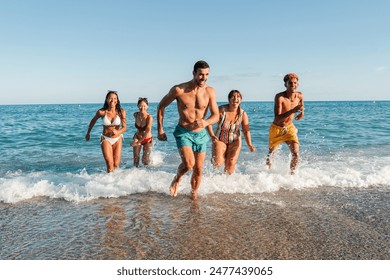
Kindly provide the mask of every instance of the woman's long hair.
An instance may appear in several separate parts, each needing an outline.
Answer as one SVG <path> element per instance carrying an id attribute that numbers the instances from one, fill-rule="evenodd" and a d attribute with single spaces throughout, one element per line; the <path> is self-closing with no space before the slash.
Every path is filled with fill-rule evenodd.
<path id="1" fill-rule="evenodd" d="M 237 93 L 238 93 L 242 101 L 242 96 L 240 92 L 240 91 L 234 89 L 230 91 L 228 95 L 228 100 L 230 100 L 236 92 Z M 235 122 L 239 119 L 241 112 L 241 108 L 239 104 L 236 114 L 236 118 L 235 116 L 234 122 Z"/>
<path id="2" fill-rule="evenodd" d="M 122 110 L 118 94 L 117 95 L 117 91 L 109 90 L 107 94 L 106 95 L 105 102 L 103 106 L 102 110 L 107 110 L 109 107 L 108 101 L 107 101 L 110 94 L 115 94 L 117 98 L 116 112 L 121 116 L 122 116 Z"/>

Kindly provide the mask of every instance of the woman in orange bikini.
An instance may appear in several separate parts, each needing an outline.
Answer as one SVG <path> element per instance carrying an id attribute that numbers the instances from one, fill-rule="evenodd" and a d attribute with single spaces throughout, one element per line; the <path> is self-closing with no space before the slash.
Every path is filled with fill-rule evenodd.
<path id="1" fill-rule="evenodd" d="M 133 138 L 135 140 L 129 144 L 133 147 L 134 166 L 139 167 L 141 147 L 143 147 L 143 151 L 142 162 L 143 165 L 149 165 L 151 162 L 150 156 L 152 151 L 153 139 L 151 130 L 153 121 L 153 117 L 147 112 L 148 106 L 148 102 L 147 98 L 139 98 L 137 106 L 138 106 L 139 112 L 134 113 L 135 122 L 135 126 L 137 130 Z"/>
<path id="2" fill-rule="evenodd" d="M 240 126 L 248 147 L 251 152 L 253 152 L 257 149 L 252 144 L 248 118 L 247 114 L 240 106 L 242 99 L 241 93 L 237 90 L 231 90 L 228 96 L 229 104 L 219 106 L 219 114 L 220 116 L 215 133 L 213 131 L 211 126 L 206 127 L 212 139 L 212 162 L 215 167 L 218 167 L 225 163 L 224 171 L 229 175 L 234 173 L 236 164 L 238 159 L 242 144 L 241 137 Z"/>
<path id="3" fill-rule="evenodd" d="M 103 130 L 101 136 L 101 146 L 103 155 L 106 162 L 107 172 L 113 172 L 115 168 L 119 167 L 121 159 L 122 145 L 123 138 L 122 134 L 126 131 L 126 111 L 121 107 L 117 92 L 115 91 L 108 91 L 103 107 L 97 111 L 95 115 L 90 122 L 87 133 L 85 137 L 86 141 L 90 141 L 90 132 L 98 119 L 102 117 L 103 123 Z"/>

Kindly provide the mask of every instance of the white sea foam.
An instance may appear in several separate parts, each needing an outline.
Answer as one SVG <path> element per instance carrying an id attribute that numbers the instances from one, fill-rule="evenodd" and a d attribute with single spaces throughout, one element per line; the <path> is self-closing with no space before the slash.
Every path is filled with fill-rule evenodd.
<path id="1" fill-rule="evenodd" d="M 252 193 L 275 192 L 281 189 L 296 190 L 311 188 L 319 188 L 328 186 L 344 188 L 388 187 L 390 180 L 390 158 L 385 157 L 366 165 L 348 165 L 344 162 L 303 162 L 295 176 L 288 175 L 288 163 L 281 158 L 276 158 L 274 169 L 269 170 L 259 161 L 241 161 L 235 174 L 228 176 L 218 169 L 214 169 L 209 162 L 205 163 L 204 175 L 199 192 L 200 196 L 215 193 Z M 167 155 L 161 154 L 155 154 L 162 160 L 149 168 L 129 168 L 119 169 L 109 174 L 103 173 L 89 174 L 84 170 L 77 174 L 69 173 L 62 174 L 46 172 L 33 172 L 26 174 L 19 172 L 8 173 L 4 178 L 0 178 L 0 201 L 6 203 L 15 203 L 35 197 L 43 196 L 58 199 L 62 199 L 73 202 L 81 202 L 101 198 L 107 198 L 125 196 L 137 193 L 157 192 L 169 196 L 169 186 L 176 172 L 172 167 L 170 171 L 158 169 Z M 179 188 L 179 194 L 190 194 L 190 174 L 184 176 Z"/>

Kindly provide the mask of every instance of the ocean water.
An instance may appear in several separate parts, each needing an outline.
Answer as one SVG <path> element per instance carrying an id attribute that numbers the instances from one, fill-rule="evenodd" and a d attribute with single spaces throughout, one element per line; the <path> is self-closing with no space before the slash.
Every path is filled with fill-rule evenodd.
<path id="1" fill-rule="evenodd" d="M 0 145 L 2 156 L 0 163 L 0 201 L 4 203 L 14 203 L 38 196 L 44 196 L 78 202 L 92 200 L 101 197 L 116 197 L 152 191 L 165 194 L 180 161 L 172 133 L 177 121 L 176 105 L 171 105 L 167 110 L 164 124 L 168 137 L 168 142 L 155 141 L 152 167 L 132 169 L 132 151 L 129 145 L 135 130 L 131 113 L 137 110 L 135 104 L 123 104 L 128 113 L 128 130 L 125 134 L 121 168 L 114 174 L 107 174 L 99 143 L 101 126 L 99 122 L 95 125 L 89 143 L 84 140 L 87 127 L 99 104 L 76 104 L 74 105 L 29 105 L 1 106 L 1 119 L 5 120 L 1 129 L 2 138 Z M 371 187 L 387 187 L 390 181 L 390 102 L 306 102 L 305 119 L 295 122 L 299 132 L 301 159 L 298 175 L 294 177 L 286 176 L 288 172 L 289 152 L 287 146 L 282 145 L 276 155 L 274 169 L 269 171 L 264 165 L 267 148 L 268 127 L 272 120 L 272 102 L 257 102 L 243 103 L 242 107 L 248 112 L 251 126 L 252 140 L 258 151 L 251 153 L 244 144 L 237 168 L 237 173 L 226 181 L 226 176 L 219 170 L 213 169 L 210 163 L 210 151 L 206 158 L 203 183 L 199 194 L 206 194 L 218 192 L 231 193 L 252 193 L 271 192 L 283 189 L 319 188 L 329 186 L 358 188 Z M 156 104 L 151 104 L 149 111 L 156 118 Z M 189 190 L 188 184 L 183 182 L 181 189 Z M 155 120 L 153 133 L 156 137 Z"/>
<path id="2" fill-rule="evenodd" d="M 198 204 L 189 201 L 190 175 L 185 175 L 180 185 L 178 198 L 170 198 L 168 189 L 180 160 L 172 133 L 177 121 L 177 111 L 175 103 L 166 109 L 164 127 L 168 137 L 168 142 L 154 141 L 153 165 L 134 169 L 130 141 L 135 131 L 132 113 L 137 111 L 136 104 L 122 104 L 128 115 L 128 128 L 125 137 L 120 168 L 111 174 L 107 174 L 99 143 L 102 122 L 95 124 L 89 143 L 84 138 L 89 122 L 101 104 L 19 105 L 0 105 L 1 126 L 0 197 L 0 259 L 199 259 L 203 258 L 244 259 L 273 258 L 277 259 L 306 258 L 350 259 L 390 258 L 388 246 L 390 206 L 390 101 L 305 102 L 305 117 L 300 121 L 295 121 L 300 142 L 301 158 L 296 176 L 289 176 L 290 155 L 287 146 L 282 145 L 275 155 L 273 169 L 269 170 L 265 167 L 269 126 L 273 118 L 273 102 L 244 102 L 241 107 L 247 111 L 251 127 L 252 141 L 258 150 L 251 154 L 244 143 L 235 173 L 229 177 L 219 169 L 214 169 L 210 162 L 210 144 L 205 163 Z M 156 136 L 156 103 L 151 103 L 148 111 L 154 116 L 153 135 Z M 197 246 L 197 240 L 203 240 L 202 246 L 195 250 L 188 246 Z M 261 240 L 253 241 L 261 234 L 267 241 L 267 247 Z M 230 246 L 234 240 L 241 240 L 240 245 Z M 304 224 L 304 229 L 296 226 Z"/>

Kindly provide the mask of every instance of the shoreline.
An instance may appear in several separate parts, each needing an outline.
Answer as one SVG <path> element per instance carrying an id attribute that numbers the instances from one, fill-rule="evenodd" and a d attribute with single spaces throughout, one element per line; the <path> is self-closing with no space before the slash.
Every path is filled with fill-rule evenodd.
<path id="1" fill-rule="evenodd" d="M 385 260 L 390 258 L 388 246 L 390 212 L 388 208 L 390 188 L 343 189 L 331 187 L 302 190 L 282 190 L 272 193 L 244 194 L 226 194 L 218 193 L 200 196 L 197 204 L 191 201 L 188 194 L 181 193 L 175 198 L 158 193 L 137 194 L 119 198 L 99 199 L 85 203 L 74 203 L 40 197 L 12 205 L 0 204 L 2 220 L 0 230 L 2 238 L 2 247 L 0 259 L 32 259 L 45 260 L 49 259 L 70 260 L 117 260 L 122 259 L 139 260 L 297 260 Z"/>

